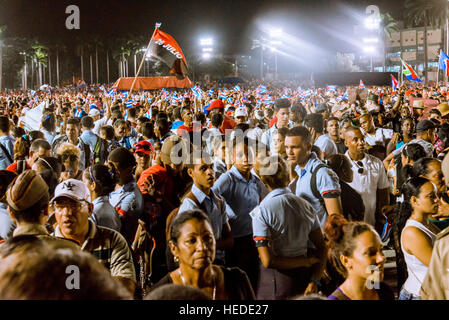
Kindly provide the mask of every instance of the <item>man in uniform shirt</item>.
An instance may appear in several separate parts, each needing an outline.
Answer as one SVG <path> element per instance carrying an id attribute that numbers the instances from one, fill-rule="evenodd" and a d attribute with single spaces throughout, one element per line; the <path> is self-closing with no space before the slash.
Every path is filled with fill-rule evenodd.
<path id="1" fill-rule="evenodd" d="M 325 166 L 317 157 L 315 153 L 311 152 L 312 146 L 312 137 L 309 131 L 303 125 L 290 129 L 285 139 L 285 146 L 288 157 L 288 161 L 294 169 L 298 177 L 289 183 L 289 187 L 296 195 L 306 200 L 312 205 L 316 212 L 320 221 L 320 225 L 323 227 L 328 215 L 333 214 L 342 214 L 342 208 L 340 196 L 341 191 L 338 177 L 334 172 Z M 312 188 L 312 181 L 316 187 L 317 195 Z M 311 180 L 315 177 L 314 181 Z"/>

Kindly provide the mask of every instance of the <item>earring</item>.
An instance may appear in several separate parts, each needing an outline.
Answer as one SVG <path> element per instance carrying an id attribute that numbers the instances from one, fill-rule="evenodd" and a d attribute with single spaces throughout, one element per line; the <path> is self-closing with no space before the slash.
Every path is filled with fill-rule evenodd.
<path id="1" fill-rule="evenodd" d="M 177 263 L 179 263 L 179 257 L 175 256 L 174 258 L 174 262 Z"/>

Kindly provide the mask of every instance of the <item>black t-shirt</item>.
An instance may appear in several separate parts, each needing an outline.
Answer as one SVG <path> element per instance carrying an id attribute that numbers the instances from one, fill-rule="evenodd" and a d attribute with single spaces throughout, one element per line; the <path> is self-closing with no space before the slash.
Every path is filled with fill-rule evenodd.
<path id="1" fill-rule="evenodd" d="M 343 140 L 338 141 L 340 142 L 335 143 L 337 147 L 337 150 L 339 154 L 345 154 L 347 150 L 347 147 L 345 145 Z"/>
<path id="2" fill-rule="evenodd" d="M 354 221 L 363 221 L 364 219 L 365 207 L 361 196 L 350 186 L 345 182 L 340 180 L 341 192 L 341 199 L 343 211 L 344 218 Z"/>

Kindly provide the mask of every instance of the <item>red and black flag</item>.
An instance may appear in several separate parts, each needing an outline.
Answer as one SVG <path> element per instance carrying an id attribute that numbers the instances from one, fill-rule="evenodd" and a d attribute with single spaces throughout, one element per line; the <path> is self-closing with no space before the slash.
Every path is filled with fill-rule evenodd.
<path id="1" fill-rule="evenodd" d="M 183 53 L 181 49 L 174 38 L 168 34 L 164 32 L 159 29 L 160 24 L 156 24 L 156 29 L 152 38 L 150 42 L 148 54 L 155 57 L 158 60 L 166 64 L 170 68 L 171 68 L 170 72 L 175 74 L 178 79 L 183 79 L 187 76 L 188 72 L 187 64 Z"/>

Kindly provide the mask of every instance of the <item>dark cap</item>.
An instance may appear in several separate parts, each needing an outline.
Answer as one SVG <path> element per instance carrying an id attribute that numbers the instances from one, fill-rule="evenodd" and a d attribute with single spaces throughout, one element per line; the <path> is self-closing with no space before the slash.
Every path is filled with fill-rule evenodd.
<path id="1" fill-rule="evenodd" d="M 436 127 L 434 123 L 430 120 L 422 120 L 420 121 L 419 121 L 416 127 L 416 131 L 417 133 L 425 131 L 431 129 L 435 129 Z"/>

